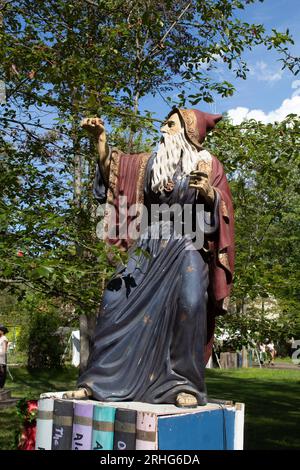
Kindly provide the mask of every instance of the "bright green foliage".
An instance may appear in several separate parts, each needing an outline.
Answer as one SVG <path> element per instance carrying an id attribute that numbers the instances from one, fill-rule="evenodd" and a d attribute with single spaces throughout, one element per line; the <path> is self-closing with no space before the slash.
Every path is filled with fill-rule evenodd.
<path id="1" fill-rule="evenodd" d="M 262 341 L 266 337 L 281 341 L 293 335 L 300 336 L 300 319 L 299 310 L 300 294 L 299 261 L 300 206 L 299 181 L 300 159 L 299 151 L 300 135 L 300 119 L 290 114 L 283 122 L 265 125 L 254 121 L 244 123 L 240 126 L 233 126 L 226 122 L 215 132 L 210 140 L 210 146 L 223 162 L 230 178 L 235 208 L 236 242 L 236 263 L 232 310 L 235 314 L 224 319 L 221 324 L 232 331 L 243 330 L 242 336 L 244 344 L 248 342 L 250 338 Z M 273 312 L 281 313 L 279 317 L 274 317 Z"/>
<path id="2" fill-rule="evenodd" d="M 41 368 L 56 368 L 61 366 L 62 356 L 65 346 L 64 339 L 59 332 L 59 328 L 64 324 L 64 319 L 61 311 L 57 308 L 48 305 L 46 299 L 39 299 L 33 297 L 22 303 L 23 311 L 27 320 L 22 329 L 22 334 L 19 347 L 26 351 L 28 356 L 28 366 L 30 369 Z"/>

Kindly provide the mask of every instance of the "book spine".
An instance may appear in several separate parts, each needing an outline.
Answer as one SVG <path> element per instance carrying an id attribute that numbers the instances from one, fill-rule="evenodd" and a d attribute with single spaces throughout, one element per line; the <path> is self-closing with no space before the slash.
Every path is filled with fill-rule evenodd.
<path id="1" fill-rule="evenodd" d="M 157 450 L 157 417 L 153 413 L 139 412 L 137 413 L 136 436 L 136 450 Z"/>
<path id="2" fill-rule="evenodd" d="M 112 407 L 99 406 L 94 406 L 93 419 L 92 445 L 92 450 L 113 450 L 114 434 L 114 427 L 115 415 L 116 409 Z"/>
<path id="3" fill-rule="evenodd" d="M 54 400 L 53 428 L 52 435 L 52 450 L 71 450 L 72 442 L 72 435 L 73 413 L 73 402 L 65 400 Z"/>
<path id="4" fill-rule="evenodd" d="M 54 400 L 50 398 L 45 399 L 40 399 L 38 402 L 37 423 L 36 432 L 36 439 L 35 450 L 51 450 L 52 444 L 52 436 L 53 418 Z"/>
<path id="5" fill-rule="evenodd" d="M 93 414 L 93 404 L 75 403 L 74 410 L 73 428 L 72 439 L 72 450 L 91 450 L 92 436 Z"/>
<path id="6" fill-rule="evenodd" d="M 136 426 L 137 412 L 134 410 L 121 409 L 117 409 L 115 417 L 114 438 L 114 450 L 135 450 L 136 438 Z"/>

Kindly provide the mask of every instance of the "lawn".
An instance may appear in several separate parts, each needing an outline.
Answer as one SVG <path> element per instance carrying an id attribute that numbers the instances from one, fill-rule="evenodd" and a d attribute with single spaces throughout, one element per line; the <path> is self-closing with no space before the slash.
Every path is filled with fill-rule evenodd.
<path id="1" fill-rule="evenodd" d="M 74 387 L 76 380 L 78 371 L 72 367 L 60 370 L 51 370 L 47 369 L 30 372 L 25 368 L 11 368 L 10 370 L 13 377 L 13 381 L 9 377 L 6 383 L 6 388 L 12 389 L 12 395 L 16 397 L 32 399 L 37 399 L 41 392 L 57 390 L 57 391 L 69 389 Z M 19 429 L 19 419 L 17 416 L 15 407 L 4 409 L 0 409 L 0 450 L 9 449 L 13 449 L 15 440 L 15 431 Z"/>
<path id="2" fill-rule="evenodd" d="M 213 397 L 223 398 L 245 403 L 246 407 L 245 426 L 245 449 L 300 449 L 300 397 L 299 393 L 300 379 L 300 370 L 279 370 L 250 368 L 252 369 L 241 369 L 221 370 L 217 369 L 209 370 L 207 374 L 207 384 L 209 395 Z"/>
<path id="3" fill-rule="evenodd" d="M 207 384 L 209 396 L 217 398 L 228 399 L 246 404 L 245 434 L 245 449 L 300 449 L 299 425 L 300 419 L 300 399 L 299 395 L 300 371 L 292 370 L 254 369 L 221 370 L 217 369 L 207 370 Z M 44 370 L 29 373 L 25 368 L 17 368 L 12 370 L 14 380 L 9 379 L 7 383 L 8 387 L 13 389 L 14 396 L 20 397 L 37 398 L 41 392 L 53 390 L 63 390 L 73 388 L 76 380 L 77 370 L 73 368 L 61 370 Z M 12 449 L 14 445 L 14 434 L 18 426 L 18 421 L 14 407 L 5 410 L 0 408 L 0 449 Z"/>

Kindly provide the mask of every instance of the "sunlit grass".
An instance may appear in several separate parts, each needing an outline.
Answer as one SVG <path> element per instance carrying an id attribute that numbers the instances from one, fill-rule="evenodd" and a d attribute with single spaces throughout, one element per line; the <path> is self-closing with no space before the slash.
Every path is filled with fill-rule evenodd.
<path id="1" fill-rule="evenodd" d="M 9 377 L 5 386 L 12 390 L 12 396 L 19 398 L 38 399 L 40 393 L 54 390 L 59 391 L 74 387 L 76 382 L 78 371 L 74 368 L 70 368 L 59 370 L 48 369 L 29 372 L 26 368 L 11 368 L 11 372 L 13 380 Z M 13 449 L 15 446 L 15 432 L 18 431 L 20 423 L 16 411 L 15 407 L 4 409 L 0 409 L 0 449 Z"/>
<path id="2" fill-rule="evenodd" d="M 299 429 L 300 413 L 300 399 L 299 395 L 300 375 L 300 370 L 279 370 L 250 368 L 252 369 L 207 370 L 207 384 L 209 396 L 230 399 L 236 402 L 242 402 L 246 404 L 245 432 L 245 449 L 300 449 L 300 433 Z"/>
<path id="3" fill-rule="evenodd" d="M 252 368 L 252 369 L 207 370 L 206 379 L 209 396 L 222 399 L 227 399 L 246 403 L 245 436 L 245 449 L 300 449 L 299 425 L 300 417 L 300 399 L 299 395 L 300 375 L 300 370 L 281 370 Z M 75 385 L 78 371 L 72 367 L 61 370 L 43 370 L 30 372 L 25 368 L 12 368 L 13 381 L 9 379 L 6 387 L 13 389 L 13 395 L 19 397 L 38 398 L 40 393 L 53 390 L 61 390 L 72 389 Z M 0 409 L 0 449 L 11 449 L 14 445 L 14 435 L 19 426 L 19 422 L 14 408 Z"/>

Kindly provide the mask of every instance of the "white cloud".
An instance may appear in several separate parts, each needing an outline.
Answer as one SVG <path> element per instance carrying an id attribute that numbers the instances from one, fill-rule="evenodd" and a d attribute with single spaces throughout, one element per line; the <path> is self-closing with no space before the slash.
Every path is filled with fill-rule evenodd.
<path id="1" fill-rule="evenodd" d="M 300 87 L 300 80 L 295 80 L 294 82 L 293 80 L 291 87 L 292 89 L 296 89 Z"/>
<path id="2" fill-rule="evenodd" d="M 249 74 L 254 77 L 258 80 L 262 81 L 266 81 L 272 83 L 276 81 L 281 80 L 284 71 L 280 69 L 274 70 L 271 69 L 266 62 L 262 61 L 257 61 L 255 65 L 256 66 L 249 66 Z"/>
<path id="3" fill-rule="evenodd" d="M 291 88 L 295 90 L 292 95 L 292 97 L 299 96 L 300 94 L 300 80 L 296 80 L 294 81 L 293 81 L 291 86 L 293 87 Z"/>
<path id="4" fill-rule="evenodd" d="M 277 121 L 281 121 L 289 114 L 296 114 L 300 115 L 300 88 L 293 93 L 292 98 L 288 98 L 283 101 L 279 108 L 276 109 L 267 113 L 260 109 L 255 109 L 251 110 L 246 107 L 239 107 L 232 109 L 228 110 L 228 115 L 234 125 L 238 125 L 245 120 L 255 119 L 254 120 L 260 121 L 265 124 L 270 123 Z M 292 88 L 297 88 L 300 84 L 300 80 L 298 80 L 292 83 L 299 82 L 299 83 Z"/>
<path id="5" fill-rule="evenodd" d="M 201 59 L 197 64 L 199 68 L 200 68 L 203 70 L 210 70 L 213 66 L 213 68 L 217 65 L 215 64 L 219 64 L 219 66 L 224 63 L 223 60 L 223 58 L 218 54 L 211 54 L 209 60 L 206 58 Z M 184 66 L 185 70 L 187 67 L 185 64 Z M 196 65 L 194 62 L 193 65 Z"/>

